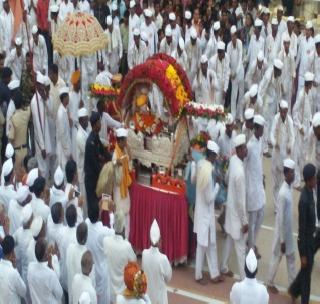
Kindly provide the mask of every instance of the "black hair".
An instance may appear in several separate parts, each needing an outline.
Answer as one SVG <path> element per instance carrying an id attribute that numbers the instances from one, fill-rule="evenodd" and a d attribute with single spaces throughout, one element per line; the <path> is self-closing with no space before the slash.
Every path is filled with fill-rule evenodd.
<path id="1" fill-rule="evenodd" d="M 44 257 L 46 253 L 47 245 L 47 241 L 43 238 L 41 238 L 37 240 L 35 246 L 35 255 L 38 262 L 42 262 Z"/>
<path id="2" fill-rule="evenodd" d="M 59 71 L 58 66 L 57 64 L 51 64 L 49 67 L 49 71 L 55 74 L 58 74 Z"/>
<path id="3" fill-rule="evenodd" d="M 246 264 L 245 263 L 245 267 L 244 271 L 245 269 L 245 274 L 247 278 L 251 279 L 255 278 L 258 271 L 258 267 L 253 273 L 251 272 L 250 272 Z"/>
<path id="4" fill-rule="evenodd" d="M 46 182 L 45 178 L 41 176 L 39 176 L 39 178 L 38 176 L 34 182 L 33 189 L 33 191 L 36 197 L 39 197 L 44 190 L 45 190 Z"/>
<path id="5" fill-rule="evenodd" d="M 12 169 L 12 170 L 8 175 L 4 176 L 4 179 L 5 183 L 11 182 L 10 181 L 11 177 L 13 173 L 14 169 Z"/>
<path id="6" fill-rule="evenodd" d="M 11 97 L 14 102 L 15 108 L 17 109 L 21 109 L 23 104 L 24 104 L 23 96 L 20 90 L 18 89 L 17 89 L 12 92 Z"/>
<path id="7" fill-rule="evenodd" d="M 76 222 L 77 218 L 77 214 L 76 207 L 72 204 L 68 206 L 66 210 L 66 220 L 69 227 L 75 227 Z"/>
<path id="8" fill-rule="evenodd" d="M 312 179 L 316 174 L 316 168 L 313 164 L 309 163 L 305 165 L 303 169 L 303 177 L 305 182 L 306 182 Z"/>
<path id="9" fill-rule="evenodd" d="M 63 210 L 62 204 L 63 203 L 57 202 L 53 204 L 51 208 L 51 215 L 53 222 L 53 223 L 58 224 L 60 221 Z"/>
<path id="10" fill-rule="evenodd" d="M 8 78 L 12 76 L 12 72 L 11 68 L 7 67 L 3 67 L 1 73 L 1 79 L 4 80 L 6 78 Z"/>
<path id="11" fill-rule="evenodd" d="M 124 13 L 124 18 L 129 18 L 130 14 L 130 13 L 127 9 Z"/>
<path id="12" fill-rule="evenodd" d="M 206 149 L 206 154 L 207 158 L 212 156 L 216 156 L 217 154 L 214 152 L 208 149 Z"/>
<path id="13" fill-rule="evenodd" d="M 67 94 L 69 93 L 63 93 L 61 94 L 60 95 L 60 100 L 62 104 L 64 98 L 69 95 Z"/>
<path id="14" fill-rule="evenodd" d="M 25 169 L 27 173 L 28 171 L 28 162 L 29 160 L 32 156 L 29 154 L 28 154 L 24 157 L 23 162 L 23 166 Z"/>
<path id="15" fill-rule="evenodd" d="M 99 210 L 98 206 L 94 205 L 93 204 L 91 208 L 89 208 L 88 212 L 88 216 L 91 222 L 92 223 L 96 223 L 99 219 Z"/>
<path id="16" fill-rule="evenodd" d="M 68 183 L 71 183 L 74 177 L 77 172 L 77 165 L 75 161 L 73 160 L 68 160 L 66 164 L 65 170 L 66 172 L 66 179 Z"/>
<path id="17" fill-rule="evenodd" d="M 4 255 L 7 255 L 13 252 L 14 250 L 15 243 L 14 238 L 10 235 L 6 235 L 2 242 L 1 243 L 2 250 Z"/>

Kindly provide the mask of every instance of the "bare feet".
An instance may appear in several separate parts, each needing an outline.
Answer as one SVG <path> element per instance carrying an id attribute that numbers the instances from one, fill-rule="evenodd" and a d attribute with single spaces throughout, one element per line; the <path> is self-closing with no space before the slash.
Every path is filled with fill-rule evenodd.
<path id="1" fill-rule="evenodd" d="M 234 275 L 232 271 L 229 270 L 228 272 L 221 272 L 221 275 L 228 277 L 233 277 L 233 275 Z"/>
<path id="2" fill-rule="evenodd" d="M 254 249 L 256 257 L 258 260 L 261 259 L 261 256 L 257 247 L 255 245 L 255 249 Z"/>
<path id="3" fill-rule="evenodd" d="M 271 285 L 267 285 L 267 288 L 270 293 L 277 294 L 279 293 L 279 291 L 276 286 L 272 285 L 271 287 Z"/>
<path id="4" fill-rule="evenodd" d="M 213 284 L 217 284 L 223 282 L 224 282 L 224 277 L 221 275 L 220 275 L 216 276 L 216 277 L 211 279 L 211 281 Z"/>
<path id="5" fill-rule="evenodd" d="M 204 286 L 208 284 L 208 280 L 207 280 L 203 278 L 196 280 L 197 284 L 198 282 L 199 284 Z"/>

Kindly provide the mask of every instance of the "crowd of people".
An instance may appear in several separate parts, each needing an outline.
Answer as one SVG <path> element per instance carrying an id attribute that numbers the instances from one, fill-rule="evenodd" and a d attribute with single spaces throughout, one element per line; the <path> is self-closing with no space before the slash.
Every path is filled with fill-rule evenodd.
<path id="1" fill-rule="evenodd" d="M 201 285 L 207 283 L 202 274 L 205 255 L 211 280 L 215 285 L 234 275 L 227 264 L 234 246 L 241 282 L 234 285 L 230 294 L 231 303 L 268 303 L 268 290 L 255 280 L 260 254 L 256 244 L 263 220 L 266 201 L 263 163 L 264 157 L 271 158 L 272 186 L 275 226 L 267 285 L 269 292 L 278 293 L 274 281 L 282 256 L 287 259 L 289 293 L 294 301 L 299 295 L 303 304 L 309 303 L 311 279 L 314 256 L 320 245 L 320 210 L 318 181 L 320 162 L 320 35 L 316 35 L 312 21 L 302 24 L 292 16 L 292 1 L 286 1 L 287 8 L 279 6 L 272 10 L 268 8 L 269 2 L 228 0 L 215 1 L 91 0 L 23 0 L 23 20 L 15 31 L 15 17 L 7 0 L 0 0 L 0 137 L 2 156 L 0 195 L 0 303 L 146 303 L 163 304 L 168 303 L 166 285 L 171 279 L 172 269 L 167 257 L 161 253 L 160 229 L 155 219 L 150 229 L 150 248 L 143 251 L 141 269 L 130 243 L 130 209 L 131 161 L 127 141 L 128 131 L 124 122 L 117 121 L 106 112 L 103 102 L 90 98 L 89 85 L 94 82 L 111 85 L 113 75 L 119 73 L 123 75 L 156 53 L 164 53 L 174 58 L 184 69 L 192 87 L 195 102 L 208 105 L 222 105 L 227 113 L 225 121 L 190 118 L 190 134 L 195 136 L 204 132 L 209 134 L 205 155 L 197 157 L 190 152 L 185 174 L 188 202 L 192 210 L 193 230 L 197 237 L 195 279 Z M 96 16 L 108 39 L 106 48 L 81 59 L 63 55 L 53 49 L 52 37 L 69 13 L 83 12 Z M 295 267 L 295 244 L 293 234 L 293 188 L 300 190 L 298 247 L 302 270 L 297 274 Z M 220 266 L 218 262 L 215 215 L 218 204 L 221 211 L 218 221 L 225 234 Z M 114 153 L 109 150 L 108 128 L 114 129 L 116 136 Z M 221 176 L 216 173 L 221 158 L 228 163 L 227 174 Z M 155 113 L 162 113 L 161 105 L 149 94 L 151 107 Z"/>

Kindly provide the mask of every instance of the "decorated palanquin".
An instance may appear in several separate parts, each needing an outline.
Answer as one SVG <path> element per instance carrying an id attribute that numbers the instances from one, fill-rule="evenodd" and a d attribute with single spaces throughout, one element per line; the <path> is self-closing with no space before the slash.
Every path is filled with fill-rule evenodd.
<path id="1" fill-rule="evenodd" d="M 148 59 L 145 63 L 135 67 L 127 74 L 122 83 L 118 100 L 118 104 L 122 111 L 123 118 L 127 126 L 130 127 L 128 138 L 128 143 L 132 158 L 138 160 L 144 166 L 150 168 L 154 165 L 157 167 L 165 167 L 170 173 L 175 166 L 182 162 L 185 155 L 188 151 L 189 141 L 186 120 L 181 118 L 182 109 L 192 99 L 192 94 L 191 87 L 186 74 L 179 64 L 171 57 L 164 54 L 158 54 Z"/>

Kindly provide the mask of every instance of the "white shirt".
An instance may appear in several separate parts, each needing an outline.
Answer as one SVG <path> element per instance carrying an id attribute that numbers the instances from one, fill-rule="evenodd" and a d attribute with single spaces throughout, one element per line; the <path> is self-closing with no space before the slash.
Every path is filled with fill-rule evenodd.
<path id="1" fill-rule="evenodd" d="M 72 13 L 74 9 L 73 3 L 71 1 L 67 1 L 67 5 L 64 0 L 60 4 L 59 9 L 59 13 L 58 17 L 62 23 L 68 14 Z"/>
<path id="2" fill-rule="evenodd" d="M 213 70 L 207 68 L 207 72 L 204 76 L 200 67 L 199 71 L 194 80 L 192 86 L 192 88 L 195 93 L 195 98 L 198 103 L 207 104 L 214 104 L 215 102 L 215 92 L 218 88 L 219 85 L 218 82 L 216 74 Z"/>
<path id="3" fill-rule="evenodd" d="M 234 140 L 236 136 L 237 135 L 235 130 L 233 130 L 231 136 L 229 137 L 225 131 L 225 128 L 220 134 L 218 141 L 218 144 L 220 148 L 220 155 L 221 155 L 230 159 L 231 157 L 235 152 L 234 144 Z"/>
<path id="4" fill-rule="evenodd" d="M 16 194 L 16 191 L 14 190 L 14 186 L 11 184 L 6 186 L 2 185 L 0 187 L 0 204 L 4 205 L 5 213 L 8 213 L 9 205 L 10 200 L 15 198 Z"/>
<path id="5" fill-rule="evenodd" d="M 50 209 L 41 198 L 38 198 L 34 196 L 31 202 L 31 204 L 33 212 L 34 217 L 39 216 L 41 216 L 44 222 L 47 222 L 48 217 L 50 213 Z"/>
<path id="6" fill-rule="evenodd" d="M 145 62 L 148 56 L 148 50 L 146 45 L 145 42 L 141 41 L 139 43 L 139 47 L 138 49 L 134 41 L 133 44 L 130 44 L 129 42 L 129 47 L 130 45 L 128 52 L 128 65 L 129 69 L 131 69 L 137 65 Z"/>
<path id="7" fill-rule="evenodd" d="M 255 34 L 252 34 L 249 45 L 247 54 L 247 58 L 246 63 L 247 61 L 250 65 L 251 62 L 255 62 L 257 58 L 257 56 L 260 50 L 264 52 L 265 50 L 265 40 L 260 34 L 258 41 Z"/>
<path id="8" fill-rule="evenodd" d="M 243 281 L 235 283 L 232 287 L 230 294 L 230 304 L 265 304 L 269 303 L 269 296 L 265 286 L 259 283 L 255 278 L 253 279 L 245 278 Z"/>
<path id="9" fill-rule="evenodd" d="M 288 31 L 285 31 L 281 36 L 281 47 L 283 50 L 283 38 L 287 35 L 289 35 L 290 39 L 290 51 L 291 53 L 294 57 L 294 59 L 297 55 L 298 43 L 298 39 L 295 33 L 293 32 L 292 31 L 291 36 Z"/>
<path id="10" fill-rule="evenodd" d="M 161 40 L 159 48 L 159 53 L 164 53 L 168 55 L 170 55 L 174 52 L 175 52 L 177 48 L 177 44 L 176 40 L 172 39 L 171 43 L 169 44 L 166 37 L 165 37 Z"/>
<path id="11" fill-rule="evenodd" d="M 247 86 L 248 90 L 254 84 L 259 84 L 263 77 L 265 73 L 267 66 L 266 62 L 264 61 L 260 70 L 259 66 L 258 68 L 257 60 L 249 64 L 248 70 L 245 77 L 246 88 Z"/>
<path id="12" fill-rule="evenodd" d="M 306 72 L 310 69 L 310 57 L 315 49 L 314 39 L 311 36 L 307 39 L 304 35 L 301 39 L 298 50 L 297 61 L 296 60 L 297 67 L 300 63 L 299 72 L 299 76 L 300 74 L 303 78 Z"/>
<path id="13" fill-rule="evenodd" d="M 161 253 L 157 247 L 151 247 L 148 249 L 143 250 L 142 257 L 142 268 L 146 274 L 148 281 L 148 287 L 147 291 L 153 304 L 168 304 L 167 289 L 166 285 L 171 279 L 172 273 L 172 269 L 169 261 L 166 255 Z"/>
<path id="14" fill-rule="evenodd" d="M 112 235 L 104 238 L 103 243 L 104 251 L 108 265 L 109 269 L 111 284 L 111 300 L 115 302 L 116 295 L 121 293 L 126 287 L 124 281 L 124 269 L 128 262 L 132 261 L 136 261 L 136 256 L 129 242 L 119 235 Z"/>
<path id="15" fill-rule="evenodd" d="M 218 54 L 216 54 L 209 60 L 208 67 L 213 70 L 216 74 L 218 85 L 218 86 L 217 90 L 227 92 L 228 86 L 229 86 L 230 68 L 230 59 L 228 54 L 226 53 L 224 58 L 221 60 L 218 58 Z"/>
<path id="16" fill-rule="evenodd" d="M 47 266 L 47 262 L 35 262 L 30 262 L 28 269 L 28 281 L 32 303 L 35 304 L 41 304 L 45 303 L 56 304 L 60 304 L 62 300 L 63 291 L 58 278 L 55 272 Z"/>
<path id="17" fill-rule="evenodd" d="M 86 141 L 88 137 L 88 135 L 87 131 L 83 129 L 81 125 L 79 124 L 76 137 L 76 149 L 77 153 L 76 154 L 77 158 L 77 162 L 78 176 L 79 182 L 84 182 L 84 167 L 85 149 Z"/>
<path id="18" fill-rule="evenodd" d="M 92 284 L 90 277 L 82 274 L 76 274 L 73 280 L 72 284 L 73 304 L 77 304 L 79 303 L 79 299 L 82 293 L 87 291 L 90 297 L 90 303 L 92 304 L 96 304 L 97 302 L 97 295 L 95 290 Z"/>
<path id="19" fill-rule="evenodd" d="M 101 131 L 100 129 L 99 135 L 100 139 L 103 144 L 107 144 L 108 142 L 108 127 L 116 129 L 121 127 L 121 123 L 113 119 L 108 113 L 104 112 L 103 112 L 101 116 Z"/>
<path id="20" fill-rule="evenodd" d="M 20 81 L 21 80 L 22 70 L 25 66 L 25 54 L 26 52 L 23 48 L 19 57 L 17 54 L 16 48 L 13 49 L 12 49 L 5 59 L 4 67 L 5 66 L 10 67 L 12 71 L 12 78 Z"/>
<path id="21" fill-rule="evenodd" d="M 17 270 L 13 267 L 12 263 L 8 260 L 0 259 L 0 293 L 1 297 L 0 302 L 2 303 L 19 304 L 21 303 L 21 299 L 25 297 L 26 293 L 26 286 L 19 274 Z"/>
<path id="22" fill-rule="evenodd" d="M 10 227 L 9 232 L 10 230 L 10 235 L 13 235 L 18 228 L 22 225 L 22 211 L 23 207 L 18 203 L 16 199 L 12 199 L 9 205 L 8 216 L 10 220 Z"/>
<path id="23" fill-rule="evenodd" d="M 253 134 L 247 145 L 248 154 L 245 160 L 246 178 L 246 186 L 247 190 L 246 194 L 247 200 L 247 210 L 248 212 L 260 210 L 265 204 L 266 197 L 263 183 L 263 155 L 262 138 L 258 139 Z"/>
<path id="24" fill-rule="evenodd" d="M 271 66 L 273 65 L 274 59 L 276 59 L 281 48 L 281 36 L 279 32 L 278 31 L 275 37 L 273 37 L 271 33 L 270 33 L 266 39 L 265 44 L 265 55 L 268 61 L 268 65 Z"/>
<path id="25" fill-rule="evenodd" d="M 233 75 L 237 76 L 243 68 L 242 55 L 243 57 L 243 50 L 242 43 L 240 39 L 237 39 L 236 44 L 236 46 L 233 45 L 232 41 L 230 42 L 229 43 L 227 47 L 227 53 L 230 59 L 230 71 L 231 75 Z"/>
<path id="26" fill-rule="evenodd" d="M 135 28 L 140 28 L 140 19 L 137 14 L 134 14 L 133 17 L 130 13 L 129 20 L 129 33 L 128 44 L 129 46 L 133 44 L 134 42 L 133 36 L 133 32 Z"/>
<path id="27" fill-rule="evenodd" d="M 45 71 L 46 75 L 47 74 L 48 68 L 48 57 L 47 48 L 44 37 L 40 34 L 39 35 L 38 40 L 38 44 L 37 45 L 31 37 L 30 43 L 31 49 L 33 53 L 33 66 L 34 72 L 40 71 L 41 72 Z"/>
<path id="28" fill-rule="evenodd" d="M 157 30 L 156 26 L 154 22 L 152 22 L 148 25 L 144 22 L 143 22 L 140 27 L 141 32 L 145 32 L 147 34 L 148 40 L 148 44 L 149 54 L 150 56 L 154 55 L 157 51 L 157 47 L 158 37 Z"/>
<path id="29" fill-rule="evenodd" d="M 11 8 L 8 14 L 3 9 L 0 15 L 0 50 L 1 52 L 5 51 L 7 55 L 9 54 L 11 47 L 11 42 L 13 38 L 14 22 L 14 16 L 11 10 Z"/>

